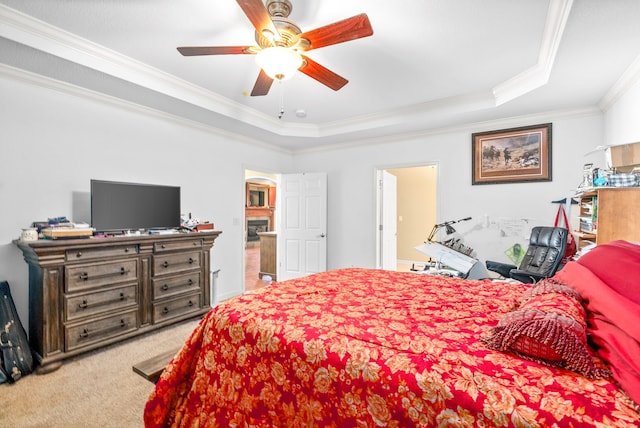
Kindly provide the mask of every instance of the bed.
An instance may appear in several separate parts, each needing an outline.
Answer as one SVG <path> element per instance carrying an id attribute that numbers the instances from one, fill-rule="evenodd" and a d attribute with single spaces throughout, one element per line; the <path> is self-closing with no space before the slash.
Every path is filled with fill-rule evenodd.
<path id="1" fill-rule="evenodd" d="M 358 268 L 340 269 L 280 283 L 235 298 L 216 307 L 207 314 L 165 370 L 145 406 L 144 417 L 146 427 L 410 427 L 414 426 L 487 427 L 524 427 L 569 426 L 640 427 L 640 368 L 637 361 L 640 351 L 640 247 L 621 241 L 597 247 L 579 260 L 566 265 L 554 278 L 532 285 L 485 280 L 472 280 Z"/>

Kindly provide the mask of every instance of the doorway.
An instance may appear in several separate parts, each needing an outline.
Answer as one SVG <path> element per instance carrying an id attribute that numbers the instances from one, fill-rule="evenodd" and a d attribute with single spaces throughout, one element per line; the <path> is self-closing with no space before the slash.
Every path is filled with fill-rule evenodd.
<path id="1" fill-rule="evenodd" d="M 275 232 L 277 225 L 276 203 L 278 184 L 278 175 L 249 169 L 245 169 L 244 203 L 245 207 L 243 243 L 244 253 L 244 291 L 251 291 L 269 284 L 268 278 L 264 271 L 265 266 L 261 258 L 261 236 L 267 232 Z"/>
<path id="2" fill-rule="evenodd" d="M 384 260 L 389 246 L 395 245 L 395 270 L 408 270 L 415 264 L 427 263 L 428 259 L 425 255 L 417 251 L 415 247 L 423 244 L 437 219 L 438 181 L 438 165 L 435 163 L 415 166 L 379 168 L 376 170 L 377 188 L 377 211 L 376 262 L 377 269 L 390 264 Z M 396 183 L 395 190 L 396 198 L 385 198 L 382 179 L 385 173 L 393 176 Z M 385 231 L 396 230 L 394 242 L 389 243 L 389 234 L 385 235 Z M 395 203 L 395 207 L 384 206 Z M 394 257 L 393 253 L 387 257 Z"/>
<path id="3" fill-rule="evenodd" d="M 327 226 L 327 174 L 322 172 L 289 174 L 271 174 L 245 169 L 245 204 L 244 263 L 245 283 L 244 292 L 270 284 L 267 276 L 276 281 L 291 279 L 326 270 Z M 257 235 L 258 239 L 249 239 L 250 234 Z M 261 196 L 254 192 L 268 192 Z M 268 185 L 268 191 L 264 188 Z M 256 220 L 268 220 L 262 222 Z"/>

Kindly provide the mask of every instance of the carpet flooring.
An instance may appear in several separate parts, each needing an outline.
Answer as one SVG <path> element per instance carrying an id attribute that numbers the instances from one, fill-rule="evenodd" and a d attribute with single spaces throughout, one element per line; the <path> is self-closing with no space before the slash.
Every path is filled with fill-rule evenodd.
<path id="1" fill-rule="evenodd" d="M 198 319 L 184 322 L 67 360 L 58 370 L 44 375 L 30 374 L 14 384 L 0 384 L 0 427 L 33 428 L 88 428 L 99 427 L 130 428 L 143 427 L 143 408 L 155 385 L 132 371 L 132 365 L 182 344 L 197 325 Z M 259 264 L 259 247 L 246 251 L 246 292 L 269 285 L 258 278 Z"/>
<path id="2" fill-rule="evenodd" d="M 184 322 L 113 345 L 69 359 L 56 371 L 44 375 L 30 374 L 14 384 L 0 384 L 0 427 L 31 428 L 85 428 L 101 427 L 134 428 L 144 426 L 142 418 L 144 406 L 154 385 L 133 371 L 132 365 L 181 345 L 197 325 L 198 319 Z M 247 250 L 246 292 L 269 285 L 259 278 L 259 247 Z"/>
<path id="3" fill-rule="evenodd" d="M 12 384 L 0 384 L 0 427 L 33 428 L 82 428 L 105 427 L 130 428 L 143 427 L 143 408 L 155 385 L 134 372 L 131 366 L 152 356 L 179 346 L 184 342 L 196 326 L 199 319 L 187 321 L 113 345 L 67 360 L 58 370 L 44 375 L 30 374 Z"/>

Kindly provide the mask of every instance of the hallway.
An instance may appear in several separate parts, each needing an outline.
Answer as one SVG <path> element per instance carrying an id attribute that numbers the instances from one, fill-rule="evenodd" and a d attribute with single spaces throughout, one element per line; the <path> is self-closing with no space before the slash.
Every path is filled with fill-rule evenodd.
<path id="1" fill-rule="evenodd" d="M 245 293 L 268 285 L 269 284 L 259 278 L 260 266 L 260 246 L 245 248 Z"/>

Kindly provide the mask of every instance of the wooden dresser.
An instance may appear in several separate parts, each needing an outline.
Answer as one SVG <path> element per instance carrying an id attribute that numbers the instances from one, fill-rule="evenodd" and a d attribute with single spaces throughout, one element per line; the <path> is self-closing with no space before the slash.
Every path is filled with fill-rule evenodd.
<path id="1" fill-rule="evenodd" d="M 16 245 L 21 249 L 29 266 L 29 339 L 39 365 L 38 372 L 43 373 L 57 369 L 64 359 L 193 317 L 201 316 L 210 310 L 210 250 L 221 231 L 209 232 L 60 240 L 16 241 Z"/>

